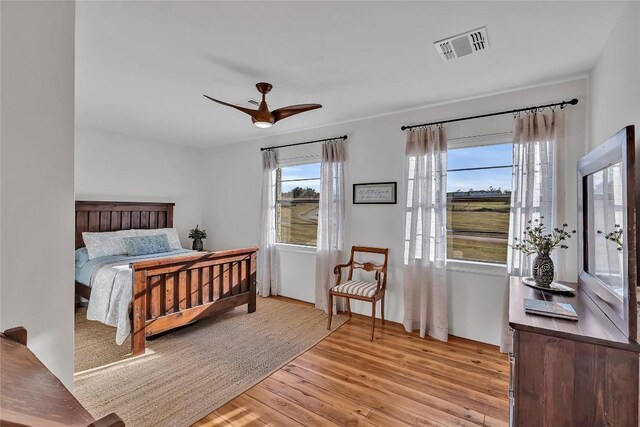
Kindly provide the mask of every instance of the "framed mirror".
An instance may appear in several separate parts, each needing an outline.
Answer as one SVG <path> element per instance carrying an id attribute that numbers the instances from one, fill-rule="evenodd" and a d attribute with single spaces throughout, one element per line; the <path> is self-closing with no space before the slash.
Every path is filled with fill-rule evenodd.
<path id="1" fill-rule="evenodd" d="M 626 336 L 633 340 L 637 340 L 637 267 L 636 215 L 634 126 L 628 126 L 617 133 L 580 160 L 578 165 L 579 183 L 579 196 L 580 286 Z"/>

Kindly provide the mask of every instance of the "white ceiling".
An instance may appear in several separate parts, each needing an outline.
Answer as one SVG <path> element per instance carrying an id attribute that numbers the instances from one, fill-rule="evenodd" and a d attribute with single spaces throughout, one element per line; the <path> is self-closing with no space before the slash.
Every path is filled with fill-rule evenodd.
<path id="1" fill-rule="evenodd" d="M 99 128 L 172 143 L 206 147 L 325 125 L 523 86 L 547 82 L 587 72 L 591 68 L 622 9 L 622 3 L 602 2 L 188 2 L 86 2 L 77 2 L 76 53 L 76 110 L 78 126 Z M 324 108 L 291 117 L 266 130 L 255 128 L 246 114 L 208 101 L 202 93 L 230 102 L 259 97 L 254 85 L 261 80 L 275 85 L 267 99 L 272 108 L 301 103 L 322 103 Z M 486 25 L 491 49 L 485 52 L 445 63 L 438 57 L 433 41 Z"/>

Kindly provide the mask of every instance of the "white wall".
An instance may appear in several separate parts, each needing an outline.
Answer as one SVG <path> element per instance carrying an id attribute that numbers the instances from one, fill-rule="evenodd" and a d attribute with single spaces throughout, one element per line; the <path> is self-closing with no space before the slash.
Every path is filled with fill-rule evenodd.
<path id="1" fill-rule="evenodd" d="M 76 132 L 75 153 L 75 200 L 105 200 L 130 201 L 174 202 L 174 225 L 178 230 L 183 247 L 190 247 L 191 241 L 188 237 L 188 230 L 198 224 L 202 225 L 203 200 L 205 191 L 204 170 L 200 149 L 142 139 L 126 135 L 94 129 L 78 128 Z"/>
<path id="2" fill-rule="evenodd" d="M 640 2 L 630 1 L 623 10 L 617 23 L 610 34 L 605 46 L 589 76 L 589 134 L 590 148 L 594 148 L 621 129 L 626 126 L 632 124 L 636 126 L 636 149 L 640 150 Z"/>
<path id="3" fill-rule="evenodd" d="M 28 346 L 69 389 L 73 384 L 74 287 L 73 283 L 74 211 L 73 177 L 74 135 L 74 60 L 75 2 L 4 2 L 0 4 L 1 26 L 1 98 L 0 227 L 1 240 L 0 255 L 0 330 L 24 325 L 29 333 Z"/>
<path id="4" fill-rule="evenodd" d="M 577 97 L 581 103 L 567 109 L 565 146 L 560 150 L 565 166 L 563 179 L 565 192 L 558 198 L 564 202 L 565 215 L 559 219 L 575 225 L 577 220 L 576 205 L 576 161 L 584 154 L 586 146 L 586 80 L 582 78 L 558 84 L 515 91 L 396 114 L 319 128 L 306 131 L 239 143 L 210 149 L 206 156 L 209 201 L 205 205 L 204 221 L 213 238 L 213 247 L 218 249 L 258 244 L 261 173 L 261 158 L 260 147 L 297 142 L 347 134 L 346 198 L 350 202 L 353 183 L 384 181 L 398 181 L 399 201 L 404 191 L 402 182 L 405 134 L 399 130 L 401 125 L 469 115 L 540 104 Z M 451 266 L 449 303 L 452 334 L 498 345 L 500 336 L 501 309 L 504 292 L 504 268 L 459 264 Z M 389 282 L 386 311 L 388 319 L 400 322 L 403 316 L 402 297 L 403 214 L 401 201 L 396 205 L 353 205 L 347 202 L 346 247 L 356 244 L 390 247 Z M 314 269 L 313 252 L 296 252 L 291 248 L 278 251 L 281 268 L 280 294 L 310 300 L 313 296 Z M 461 122 L 447 125 L 447 135 L 451 138 L 512 130 L 512 117 L 508 115 L 487 119 Z M 561 279 L 576 280 L 577 248 L 572 247 L 558 269 Z M 354 303 L 354 311 L 369 314 L 370 305 Z M 289 156 L 286 149 L 281 149 L 278 155 Z M 319 145 L 313 145 L 308 149 L 319 151 Z"/>

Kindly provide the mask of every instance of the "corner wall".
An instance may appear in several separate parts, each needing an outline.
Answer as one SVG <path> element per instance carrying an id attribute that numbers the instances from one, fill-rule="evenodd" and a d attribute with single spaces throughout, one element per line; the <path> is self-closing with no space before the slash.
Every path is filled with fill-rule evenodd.
<path id="1" fill-rule="evenodd" d="M 484 113 L 547 103 L 578 97 L 579 104 L 566 110 L 566 139 L 559 155 L 566 166 L 562 178 L 564 193 L 557 198 L 564 202 L 559 220 L 575 225 L 577 220 L 576 163 L 586 149 L 586 78 L 563 83 L 520 90 L 417 110 L 250 141 L 209 149 L 206 153 L 208 192 L 209 198 L 205 206 L 204 221 L 209 231 L 212 248 L 218 249 L 258 244 L 261 191 L 261 147 L 311 140 L 347 134 L 347 163 L 345 168 L 346 200 L 346 249 L 356 245 L 390 247 L 389 280 L 386 311 L 389 320 L 401 322 L 403 315 L 403 227 L 402 200 L 404 192 L 403 177 L 405 133 L 400 131 L 401 125 Z M 502 303 L 505 290 L 505 266 L 493 266 L 451 262 L 449 288 L 450 334 L 494 344 L 500 341 Z M 281 269 L 280 294 L 312 302 L 315 273 L 315 251 L 288 246 L 278 248 L 278 260 Z M 398 205 L 355 205 L 351 203 L 353 183 L 398 181 Z M 457 122 L 446 126 L 448 138 L 511 131 L 513 119 L 509 114 L 488 119 Z M 577 280 L 577 249 L 574 244 L 559 267 L 560 279 Z M 352 307 L 357 313 L 370 314 L 370 305 L 353 301 Z M 281 149 L 278 154 L 289 156 L 292 149 Z M 308 145 L 309 149 L 319 151 L 320 145 Z"/>
<path id="2" fill-rule="evenodd" d="M 589 148 L 593 149 L 625 126 L 632 124 L 636 126 L 636 160 L 640 161 L 640 88 L 640 2 L 629 1 L 623 10 L 589 76 Z"/>
<path id="3" fill-rule="evenodd" d="M 73 225 L 74 209 L 73 175 L 74 161 L 74 71 L 75 5 L 74 1 L 44 2 L 20 2 L 2 1 L 0 5 L 1 33 L 1 97 L 0 116 L 1 122 L 0 199 L 0 330 L 22 325 L 28 329 L 28 347 L 70 390 L 73 386 L 74 288 Z"/>

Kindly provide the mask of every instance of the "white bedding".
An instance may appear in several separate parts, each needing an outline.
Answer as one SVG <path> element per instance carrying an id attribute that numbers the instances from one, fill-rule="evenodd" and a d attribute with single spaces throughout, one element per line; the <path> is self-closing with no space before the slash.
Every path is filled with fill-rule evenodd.
<path id="1" fill-rule="evenodd" d="M 106 262 L 96 267 L 91 277 L 91 297 L 88 304 L 87 319 L 99 321 L 107 325 L 116 327 L 116 342 L 119 346 L 125 341 L 131 330 L 129 315 L 129 308 L 132 301 L 132 271 L 128 265 L 133 261 L 130 256 L 125 259 Z M 165 258 L 191 255 L 195 252 L 185 250 L 178 253 L 165 254 Z M 135 261 L 139 261 L 143 257 L 135 257 Z M 158 258 L 157 254 L 147 258 Z"/>

